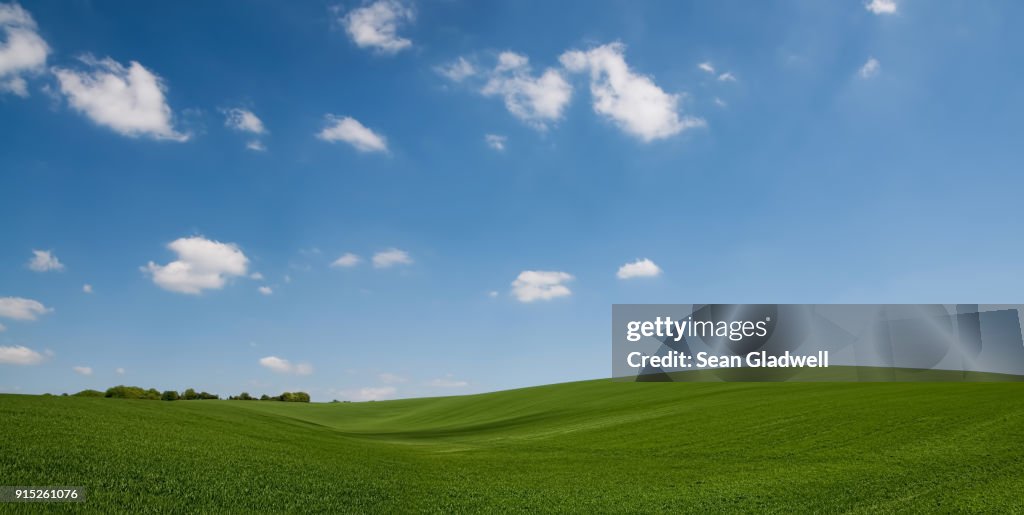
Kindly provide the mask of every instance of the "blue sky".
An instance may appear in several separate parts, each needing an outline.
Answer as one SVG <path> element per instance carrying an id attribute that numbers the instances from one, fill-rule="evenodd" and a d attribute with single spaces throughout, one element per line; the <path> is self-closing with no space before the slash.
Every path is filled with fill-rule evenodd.
<path id="1" fill-rule="evenodd" d="M 1020 214 L 1024 49 L 1020 2 L 851 1 L 846 2 L 268 2 L 27 2 L 0 7 L 0 220 L 0 390 L 29 393 L 74 391 L 123 383 L 165 389 L 193 387 L 225 394 L 306 390 L 317 400 L 385 398 L 463 393 L 607 376 L 610 372 L 611 303 L 804 302 L 1020 302 Z"/>

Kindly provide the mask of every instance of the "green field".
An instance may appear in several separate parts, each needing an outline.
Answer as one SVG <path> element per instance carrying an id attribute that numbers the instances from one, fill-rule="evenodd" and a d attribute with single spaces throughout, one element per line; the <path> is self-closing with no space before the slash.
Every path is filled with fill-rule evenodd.
<path id="1" fill-rule="evenodd" d="M 1024 383 L 626 383 L 598 380 L 467 396 L 363 403 L 314 404 L 242 401 L 159 401 L 0 395 L 0 485 L 85 485 L 89 501 L 76 505 L 0 505 L 0 511 L 197 511 L 201 512 L 312 511 L 405 512 L 411 511 L 756 512 L 1022 512 L 1024 502 Z"/>

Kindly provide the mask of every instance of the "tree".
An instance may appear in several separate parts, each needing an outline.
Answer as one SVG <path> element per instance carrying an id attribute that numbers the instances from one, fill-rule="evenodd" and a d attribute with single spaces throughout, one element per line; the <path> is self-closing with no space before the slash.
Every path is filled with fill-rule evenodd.
<path id="1" fill-rule="evenodd" d="M 263 394 L 260 398 L 261 401 L 271 400 L 271 396 L 270 398 L 267 394 Z"/>
<path id="2" fill-rule="evenodd" d="M 200 398 L 193 388 L 188 388 L 183 392 L 182 396 L 181 396 L 183 400 L 194 400 Z"/>
<path id="3" fill-rule="evenodd" d="M 141 387 L 133 386 L 118 385 L 107 389 L 104 396 L 110 398 L 137 399 L 146 399 L 151 392 L 156 394 L 155 398 L 159 400 L 160 394 L 152 389 L 148 392 Z"/>
<path id="4" fill-rule="evenodd" d="M 86 389 L 72 395 L 78 397 L 104 397 L 104 393 L 97 390 L 90 389 Z"/>
<path id="5" fill-rule="evenodd" d="M 174 401 L 179 399 L 179 395 L 177 391 L 169 390 L 163 392 L 161 396 L 161 400 L 168 401 Z"/>

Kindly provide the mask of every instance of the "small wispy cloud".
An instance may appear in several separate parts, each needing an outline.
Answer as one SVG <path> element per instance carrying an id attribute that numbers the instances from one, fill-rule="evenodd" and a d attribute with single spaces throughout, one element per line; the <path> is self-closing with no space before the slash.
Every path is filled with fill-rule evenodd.
<path id="1" fill-rule="evenodd" d="M 336 268 L 348 268 L 353 267 L 361 263 L 362 259 L 359 255 L 349 252 L 342 255 L 334 261 L 332 262 L 330 266 Z"/>
<path id="2" fill-rule="evenodd" d="M 365 126 L 354 118 L 347 116 L 339 117 L 332 115 L 326 115 L 326 126 L 316 135 L 319 139 L 329 142 L 344 142 L 361 152 L 379 152 L 386 153 L 388 149 L 386 138 L 382 135 Z"/>
<path id="3" fill-rule="evenodd" d="M 660 275 L 662 271 L 654 262 L 647 258 L 643 258 L 623 265 L 617 270 L 617 277 L 620 279 L 627 279 L 647 277 L 655 277 Z"/>
<path id="4" fill-rule="evenodd" d="M 273 356 L 267 356 L 259 360 L 260 365 L 274 372 L 286 374 L 305 375 L 309 375 L 313 373 L 313 366 L 307 363 L 293 363 L 289 360 Z"/>
<path id="5" fill-rule="evenodd" d="M 502 135 L 492 134 L 485 134 L 485 140 L 486 144 L 491 148 L 500 152 L 505 150 L 506 146 L 507 137 Z"/>
<path id="6" fill-rule="evenodd" d="M 857 73 L 863 79 L 872 78 L 880 73 L 880 63 L 875 57 L 870 57 L 862 66 Z"/>
<path id="7" fill-rule="evenodd" d="M 887 15 L 896 14 L 898 6 L 895 0 L 872 0 L 864 5 L 866 9 L 876 15 Z"/>
<path id="8" fill-rule="evenodd" d="M 408 265 L 413 263 L 413 259 L 406 251 L 395 248 L 375 253 L 372 259 L 372 263 L 375 268 L 388 268 L 399 265 Z"/>

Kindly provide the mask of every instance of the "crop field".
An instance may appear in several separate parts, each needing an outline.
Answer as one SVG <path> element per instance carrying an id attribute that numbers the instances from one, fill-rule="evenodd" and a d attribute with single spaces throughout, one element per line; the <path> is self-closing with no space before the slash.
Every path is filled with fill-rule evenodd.
<path id="1" fill-rule="evenodd" d="M 21 512 L 53 511 L 336 512 L 574 511 L 579 512 L 908 512 L 963 511 L 993 513 L 1024 511 L 1024 383 L 622 383 L 598 380 L 465 396 L 378 402 L 318 404 L 214 400 L 178 402 L 10 395 L 0 395 L 0 485 L 85 486 L 88 501 L 78 504 L 5 504 L 0 511 Z"/>

